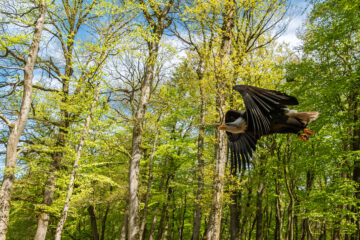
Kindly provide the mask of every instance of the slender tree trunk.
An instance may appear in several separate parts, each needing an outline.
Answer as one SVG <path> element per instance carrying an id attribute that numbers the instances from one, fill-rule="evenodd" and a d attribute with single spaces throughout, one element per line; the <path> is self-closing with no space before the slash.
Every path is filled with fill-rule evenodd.
<path id="1" fill-rule="evenodd" d="M 105 213 L 103 218 L 102 221 L 101 237 L 100 240 L 104 240 L 105 238 L 106 222 L 108 214 L 110 210 L 110 204 L 108 201 Z"/>
<path id="2" fill-rule="evenodd" d="M 286 239 L 293 240 L 294 238 L 294 202 L 291 198 L 290 201 L 288 208 L 288 223 L 286 235 Z"/>
<path id="3" fill-rule="evenodd" d="M 256 202 L 256 240 L 262 240 L 263 238 L 263 222 L 262 201 L 264 189 L 264 184 L 263 182 L 260 182 L 258 186 Z M 261 173 L 260 175 L 262 175 Z M 261 179 L 259 180 L 261 181 Z"/>
<path id="4" fill-rule="evenodd" d="M 154 38 L 147 42 L 149 54 L 146 65 L 144 75 L 144 80 L 141 86 L 141 92 L 137 110 L 135 116 L 135 123 L 133 128 L 131 157 L 129 167 L 129 209 L 128 232 L 128 240 L 139 240 L 139 200 L 138 196 L 139 182 L 139 165 L 141 157 L 142 127 L 144 121 L 145 111 L 150 98 L 150 92 L 153 80 L 154 70 L 155 62 L 156 64 L 159 49 L 159 45 L 164 31 L 171 24 L 171 20 L 168 17 L 169 12 L 175 0 L 169 0 L 162 10 L 152 5 L 150 6 L 156 14 L 156 22 L 145 5 L 143 11 L 146 20 L 153 30 Z M 143 0 L 139 0 L 143 4 L 145 4 Z"/>
<path id="5" fill-rule="evenodd" d="M 165 220 L 167 211 L 167 207 L 165 203 L 164 203 L 162 207 L 161 215 L 159 224 L 157 232 L 156 239 L 161 239 L 163 235 L 163 233 L 165 226 Z"/>
<path id="6" fill-rule="evenodd" d="M 156 229 L 157 216 L 159 209 L 158 207 L 157 207 L 154 212 L 154 215 L 150 230 L 149 236 L 149 240 L 153 240 L 154 239 L 155 227 Z"/>
<path id="7" fill-rule="evenodd" d="M 126 234 L 127 226 L 128 218 L 128 214 L 126 211 L 123 216 L 121 231 L 120 237 L 119 240 L 126 240 Z"/>
<path id="8" fill-rule="evenodd" d="M 160 231 L 161 233 L 161 237 L 157 239 L 166 240 L 168 238 L 169 224 L 169 212 L 166 207 L 166 209 L 164 209 L 165 213 L 164 218 L 164 223 L 165 224 L 161 225 L 161 231 Z"/>
<path id="9" fill-rule="evenodd" d="M 59 132 L 57 136 L 57 140 L 55 145 L 59 150 L 51 154 L 52 160 L 46 182 L 44 188 L 43 199 L 43 203 L 47 206 L 51 206 L 52 204 L 59 169 L 60 169 L 63 156 L 63 149 L 66 144 L 66 138 L 68 134 L 68 129 L 70 125 L 69 114 L 68 110 L 65 106 L 68 102 L 68 98 L 70 89 L 70 85 L 69 80 L 73 73 L 72 60 L 72 54 L 74 42 L 75 34 L 67 39 L 67 49 L 63 49 L 66 63 L 64 76 L 62 76 L 62 96 L 60 109 L 61 115 L 61 119 L 59 125 Z M 49 222 L 50 218 L 50 213 L 42 209 L 38 217 L 37 229 L 35 235 L 34 240 L 45 240 Z"/>
<path id="10" fill-rule="evenodd" d="M 198 139 L 198 147 L 197 158 L 198 162 L 197 167 L 197 183 L 198 187 L 196 193 L 196 201 L 194 213 L 194 218 L 193 229 L 192 240 L 199 240 L 201 224 L 202 214 L 202 210 L 201 205 L 204 182 L 203 170 L 204 166 L 204 158 L 203 154 L 204 150 L 204 146 L 205 124 L 205 119 L 206 103 L 203 82 L 202 84 L 203 79 L 203 75 L 200 69 L 202 64 L 199 64 L 198 73 L 200 93 L 201 100 L 200 109 L 200 125 Z"/>
<path id="11" fill-rule="evenodd" d="M 61 237 L 63 229 L 68 213 L 68 211 L 70 207 L 70 201 L 71 199 L 74 186 L 76 175 L 78 168 L 79 162 L 84 144 L 87 136 L 92 116 L 95 110 L 99 97 L 99 85 L 98 83 L 97 87 L 93 101 L 90 108 L 90 112 L 85 121 L 85 124 L 80 140 L 76 154 L 76 157 L 74 162 L 69 184 L 68 183 L 68 188 L 67 195 L 65 200 L 63 209 L 59 222 L 58 222 L 55 236 L 55 240 L 61 240 Z"/>
<path id="12" fill-rule="evenodd" d="M 168 177 L 166 184 L 166 199 L 167 199 L 165 203 L 163 203 L 162 211 L 160 221 L 158 228 L 157 234 L 157 238 L 155 239 L 165 239 L 163 238 L 167 236 L 168 221 L 168 217 L 169 213 L 168 208 L 172 193 L 172 188 L 169 187 L 169 185 L 170 177 Z M 165 236 L 164 233 L 164 232 L 166 232 Z"/>
<path id="13" fill-rule="evenodd" d="M 156 132 L 154 140 L 151 154 L 149 160 L 149 166 L 148 179 L 147 190 L 145 198 L 145 203 L 143 213 L 143 215 L 140 228 L 140 240 L 144 239 L 143 238 L 146 221 L 148 206 L 151 191 L 153 175 L 152 177 L 152 168 L 153 160 L 157 143 L 159 131 L 158 127 L 156 127 Z M 160 116 L 159 119 L 160 121 Z"/>
<path id="14" fill-rule="evenodd" d="M 55 152 L 51 154 L 52 160 L 46 182 L 44 187 L 43 200 L 43 204 L 50 206 L 52 205 L 55 189 L 58 172 L 61 166 L 61 162 L 63 157 L 63 148 L 65 147 L 66 137 L 68 133 L 69 122 L 68 118 L 69 114 L 66 109 L 61 109 L 61 119 L 59 131 L 57 138 L 56 147 L 61 148 Z M 45 240 L 48 226 L 50 218 L 50 213 L 42 210 L 38 217 L 37 230 L 35 235 L 34 240 Z M 62 98 L 62 102 L 64 105 L 67 101 L 67 97 L 69 90 L 69 84 L 68 80 L 64 79 L 63 85 L 63 89 L 64 97 Z M 67 69 L 68 73 L 71 71 Z"/>
<path id="15" fill-rule="evenodd" d="M 231 193 L 230 197 L 232 201 L 229 205 L 230 211 L 230 239 L 233 240 L 237 240 L 239 237 L 239 227 L 240 223 L 239 216 L 238 201 L 238 197 L 242 195 L 240 195 L 240 190 L 237 189 Z"/>
<path id="16" fill-rule="evenodd" d="M 181 216 L 180 226 L 179 233 L 179 240 L 183 240 L 183 235 L 184 225 L 186 210 L 187 195 L 186 191 L 185 194 L 184 199 L 183 210 Z"/>
<path id="17" fill-rule="evenodd" d="M 288 156 L 288 151 L 289 151 L 288 147 L 290 143 L 288 142 L 286 146 L 285 154 L 286 154 L 283 158 L 284 177 L 285 183 L 290 199 L 289 205 L 288 208 L 288 222 L 287 229 L 285 237 L 287 239 L 293 240 L 294 238 L 294 210 L 295 198 L 293 192 L 292 184 L 289 179 L 287 165 Z"/>
<path id="18" fill-rule="evenodd" d="M 58 152 L 52 155 L 52 161 L 49 172 L 47 181 L 45 185 L 44 194 L 43 204 L 47 204 L 46 205 L 51 207 L 54 194 L 56 181 L 57 177 L 57 171 L 59 170 L 61 162 L 62 157 L 62 153 Z M 34 239 L 37 240 L 44 240 L 46 237 L 47 229 L 49 222 L 50 218 L 50 214 L 47 212 L 43 211 L 39 214 L 38 218 L 37 229 Z M 65 140 L 65 136 L 61 129 L 61 131 L 59 134 L 58 141 L 60 142 L 64 142 Z"/>
<path id="19" fill-rule="evenodd" d="M 10 129 L 10 131 L 6 149 L 6 162 L 0 194 L 0 240 L 5 240 L 9 221 L 9 217 L 11 201 L 11 197 L 15 176 L 16 161 L 18 156 L 17 146 L 21 135 L 26 125 L 30 109 L 32 98 L 32 83 L 34 67 L 38 53 L 41 35 L 44 25 L 46 10 L 45 0 L 41 0 L 39 7 L 40 12 L 35 25 L 35 29 L 32 42 L 29 50 L 29 54 L 25 60 L 24 73 L 24 88 L 22 101 L 19 115 L 15 123 L 11 123 L 6 117 L 0 114 L 0 118 L 7 124 Z"/>
<path id="20" fill-rule="evenodd" d="M 283 224 L 282 217 L 281 200 L 281 196 L 280 185 L 277 179 L 275 181 L 275 188 L 276 194 L 277 196 L 275 201 L 276 209 L 276 221 L 274 237 L 275 240 L 282 240 L 283 238 L 282 232 Z M 279 175 L 281 174 L 278 174 L 278 178 L 279 180 Z"/>
<path id="21" fill-rule="evenodd" d="M 344 217 L 342 216 L 337 220 L 335 222 L 335 227 L 333 233 L 333 238 L 331 239 L 336 240 L 340 240 L 341 238 L 340 232 L 341 230 L 340 226 L 342 218 Z M 341 178 L 344 179 L 345 182 L 347 178 L 348 180 L 348 175 L 344 172 L 341 173 Z M 338 205 L 339 211 L 343 211 L 341 210 L 346 208 L 346 206 L 344 205 L 340 205 L 339 207 Z M 344 167 L 343 169 L 345 169 Z"/>
<path id="22" fill-rule="evenodd" d="M 309 239 L 311 240 L 312 238 L 312 236 L 310 230 L 309 221 L 309 217 L 308 219 L 307 217 L 303 219 L 302 224 L 302 229 L 301 240 Z M 311 191 L 314 179 L 314 173 L 310 170 L 308 170 L 306 176 L 306 195 L 309 196 Z M 305 209 L 305 213 L 309 212 L 307 211 L 309 210 Z"/>
<path id="23" fill-rule="evenodd" d="M 138 223 L 139 215 L 139 200 L 138 196 L 139 182 L 139 165 L 142 154 L 141 152 L 142 132 L 142 126 L 144 121 L 145 111 L 150 98 L 150 94 L 151 86 L 153 81 L 153 77 L 154 67 L 158 50 L 158 43 L 154 44 L 151 44 L 151 48 L 149 49 L 150 55 L 145 71 L 144 81 L 142 84 L 141 91 L 138 108 L 135 117 L 135 124 L 133 128 L 132 145 L 132 150 L 130 162 L 129 167 L 129 213 L 128 228 L 129 240 L 137 240 L 139 237 L 139 227 Z"/>
<path id="24" fill-rule="evenodd" d="M 226 135 L 225 131 L 221 131 L 216 128 L 215 133 L 216 144 L 215 145 L 215 175 L 213 183 L 213 193 L 211 205 L 211 210 L 209 218 L 209 224 L 206 235 L 208 240 L 219 240 L 220 236 L 221 219 L 222 211 L 222 205 L 224 182 L 226 155 Z M 234 23 L 235 6 L 234 2 L 230 4 L 226 4 L 223 16 L 224 17 L 222 29 L 223 33 L 219 58 L 220 62 L 220 75 L 217 79 L 216 109 L 219 116 L 219 122 L 223 122 L 224 118 L 226 99 L 225 93 L 226 87 L 226 73 L 228 64 L 230 57 L 230 51 L 232 31 Z"/>
<path id="25" fill-rule="evenodd" d="M 165 225 L 161 226 L 161 231 L 162 229 L 161 233 L 162 233 L 160 238 L 157 239 L 165 240 L 168 239 L 169 225 L 169 211 L 166 209 L 165 209 L 164 224 Z"/>
<path id="26" fill-rule="evenodd" d="M 259 168 L 258 181 L 258 186 L 256 198 L 256 239 L 258 240 L 262 240 L 264 236 L 264 230 L 263 211 L 263 198 L 264 190 L 265 186 L 263 180 L 265 177 L 266 173 L 264 169 L 264 164 L 265 158 L 260 158 L 260 163 L 258 167 Z"/>
<path id="27" fill-rule="evenodd" d="M 95 213 L 94 208 L 91 204 L 87 209 L 90 216 L 90 218 L 92 233 L 92 240 L 99 240 L 99 234 L 97 228 L 96 216 Z"/>
<path id="28" fill-rule="evenodd" d="M 159 205 L 158 205 L 155 210 L 153 215 L 153 219 L 150 230 L 149 240 L 153 240 L 154 239 L 155 231 L 157 220 L 157 215 L 160 209 Z M 159 192 L 162 192 L 162 190 L 165 185 L 165 191 L 167 194 L 169 190 L 168 189 L 169 178 L 166 173 L 163 173 L 161 179 L 160 185 Z M 164 162 L 163 167 L 167 167 L 168 165 L 168 157 L 166 157 Z"/>

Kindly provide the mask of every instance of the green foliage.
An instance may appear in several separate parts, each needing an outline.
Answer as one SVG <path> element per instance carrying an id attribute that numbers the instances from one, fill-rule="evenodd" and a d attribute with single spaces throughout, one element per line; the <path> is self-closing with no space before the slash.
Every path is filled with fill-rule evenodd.
<path id="1" fill-rule="evenodd" d="M 208 224 L 212 201 L 216 139 L 214 135 L 218 117 L 216 107 L 217 85 L 222 73 L 226 78 L 226 90 L 235 84 L 248 84 L 285 92 L 298 98 L 300 105 L 295 107 L 299 111 L 320 111 L 320 117 L 309 126 L 316 132 L 309 142 L 303 142 L 294 135 L 277 135 L 264 137 L 259 141 L 250 169 L 234 175 L 227 169 L 223 206 L 221 239 L 231 239 L 231 229 L 235 226 L 229 222 L 235 208 L 238 212 L 239 239 L 256 239 L 259 230 L 268 239 L 302 239 L 327 239 L 337 234 L 342 238 L 359 237 L 359 180 L 355 177 L 359 172 L 360 140 L 360 77 L 359 66 L 360 2 L 328 0 L 315 2 L 302 34 L 303 45 L 301 55 L 271 40 L 276 31 L 261 34 L 254 40 L 249 37 L 268 16 L 266 10 L 270 6 L 275 16 L 282 16 L 286 4 L 282 1 L 230 1 L 237 6 L 235 26 L 231 36 L 231 55 L 225 64 L 219 61 L 220 57 L 224 1 L 180 1 L 172 13 L 174 18 L 170 27 L 180 40 L 172 36 L 161 42 L 158 60 L 155 64 L 154 80 L 143 126 L 143 137 L 139 177 L 140 219 L 147 210 L 144 239 L 148 239 L 156 216 L 154 239 L 181 239 L 191 239 L 194 223 L 194 211 L 198 205 L 202 208 L 201 235 L 205 232 Z M 8 239 L 32 239 L 36 231 L 37 217 L 41 211 L 50 213 L 50 223 L 46 239 L 52 239 L 64 204 L 70 176 L 86 118 L 89 114 L 95 93 L 100 89 L 100 98 L 96 105 L 80 160 L 68 217 L 62 239 L 93 239 L 88 207 L 94 206 L 98 232 L 106 239 L 119 239 L 122 228 L 122 218 L 126 216 L 128 203 L 128 173 L 132 144 L 132 135 L 146 63 L 149 59 L 147 46 L 153 43 L 158 34 L 153 26 L 143 24 L 145 20 L 140 10 L 157 6 L 163 8 L 166 1 L 75 1 L 55 1 L 55 5 L 48 5 L 47 25 L 36 67 L 31 116 L 21 141 L 8 235 Z M 36 11 L 30 11 L 32 3 L 17 6 L 24 17 L 1 13 L 0 65 L 21 66 L 21 60 L 15 56 L 26 56 L 25 47 L 30 43 L 28 28 L 33 22 Z M 15 116 L 23 93 L 13 85 L 20 84 L 21 70 L 0 69 L 1 88 L 10 94 L 1 99 L 0 112 L 10 117 Z M 62 153 L 62 159 L 56 172 L 55 194 L 51 205 L 44 204 L 43 195 L 56 153 Z M 242 109 L 244 105 L 239 94 L 230 90 L 220 93 L 227 97 L 227 108 Z M 199 169 L 199 134 L 204 127 L 203 168 Z M 199 175 L 202 179 L 203 188 L 200 201 L 197 196 Z M 204 101 L 205 123 L 201 122 L 202 101 Z M 6 142 L 7 135 L 2 130 L 1 143 Z M 271 19 L 276 26 L 281 26 L 281 22 Z M 151 12 L 152 19 L 160 12 Z M 8 30 L 17 23 L 19 28 Z M 145 202 L 149 190 L 147 207 Z M 9 48 L 14 54 L 6 53 Z M 183 56 L 175 59 L 177 53 Z"/>

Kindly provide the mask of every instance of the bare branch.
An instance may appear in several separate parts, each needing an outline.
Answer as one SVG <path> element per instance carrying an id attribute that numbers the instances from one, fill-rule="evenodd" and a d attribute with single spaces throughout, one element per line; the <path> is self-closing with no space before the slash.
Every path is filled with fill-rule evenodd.
<path id="1" fill-rule="evenodd" d="M 13 125 L 9 119 L 2 114 L 0 112 L 0 118 L 5 122 L 8 127 L 12 127 L 12 125 Z"/>
<path id="2" fill-rule="evenodd" d="M 54 89 L 53 89 L 42 87 L 38 85 L 32 85 L 33 88 L 38 89 L 43 91 L 52 92 L 60 92 L 58 90 Z"/>
<path id="3" fill-rule="evenodd" d="M 2 65 L 0 65 L 0 68 L 9 69 L 22 70 L 24 70 L 24 68 L 16 67 L 10 67 Z"/>

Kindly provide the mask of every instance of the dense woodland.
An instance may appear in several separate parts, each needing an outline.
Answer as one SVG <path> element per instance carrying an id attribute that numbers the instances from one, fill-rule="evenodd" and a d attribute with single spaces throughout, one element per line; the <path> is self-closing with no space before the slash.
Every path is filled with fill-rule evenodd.
<path id="1" fill-rule="evenodd" d="M 308 2 L 307 12 L 296 1 L 276 0 L 193 0 L 0 0 L 0 150 L 2 187 L 0 193 L 0 239 L 24 240 L 29 239 L 155 240 L 168 239 L 216 240 L 223 239 L 339 239 L 360 240 L 360 0 L 329 0 Z M 270 135 L 260 140 L 248 170 L 231 171 L 227 162 L 226 133 L 217 129 L 228 109 L 244 109 L 241 95 L 231 88 L 236 84 L 246 84 L 281 91 L 298 98 L 300 104 L 295 108 L 300 111 L 320 111 L 320 118 L 308 126 L 316 133 L 305 143 L 295 135 Z M 297 35 L 303 41 L 296 49 L 277 41 L 291 20 L 304 12 L 308 13 Z"/>

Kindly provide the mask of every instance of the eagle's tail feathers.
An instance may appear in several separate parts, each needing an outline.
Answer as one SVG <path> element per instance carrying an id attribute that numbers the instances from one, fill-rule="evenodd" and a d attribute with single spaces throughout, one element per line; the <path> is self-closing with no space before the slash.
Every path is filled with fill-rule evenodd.
<path id="1" fill-rule="evenodd" d="M 317 119 L 319 115 L 319 112 L 314 111 L 312 112 L 298 112 L 293 114 L 296 118 L 300 119 L 301 122 L 306 125 Z"/>

